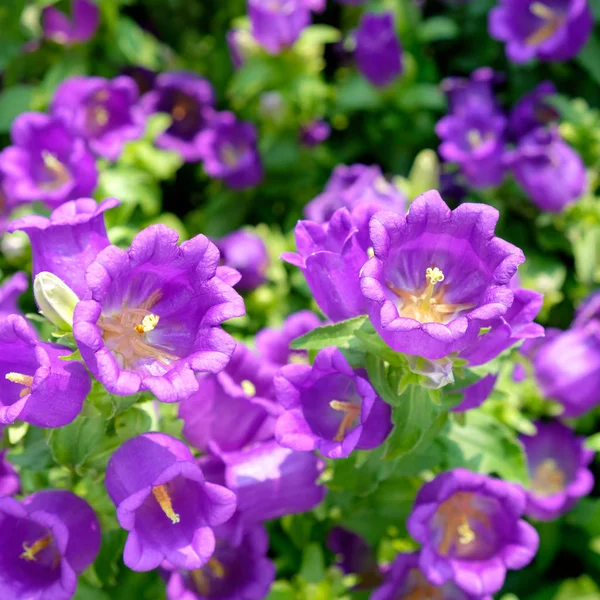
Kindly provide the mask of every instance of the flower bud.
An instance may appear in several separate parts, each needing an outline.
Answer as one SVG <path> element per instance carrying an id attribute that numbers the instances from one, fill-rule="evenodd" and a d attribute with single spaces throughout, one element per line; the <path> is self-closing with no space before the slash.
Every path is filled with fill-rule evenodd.
<path id="1" fill-rule="evenodd" d="M 406 355 L 409 364 L 410 370 L 414 373 L 422 376 L 421 386 L 430 389 L 439 389 L 448 384 L 454 383 L 454 377 L 452 369 L 453 363 L 449 357 L 445 357 L 440 359 L 432 360 L 417 356 Z"/>
<path id="2" fill-rule="evenodd" d="M 73 323 L 73 316 L 75 305 L 79 302 L 79 298 L 71 288 L 58 277 L 52 273 L 44 271 L 38 274 L 34 280 L 34 296 L 37 304 L 40 310 L 45 317 L 61 330 L 68 331 L 72 329 Z"/>

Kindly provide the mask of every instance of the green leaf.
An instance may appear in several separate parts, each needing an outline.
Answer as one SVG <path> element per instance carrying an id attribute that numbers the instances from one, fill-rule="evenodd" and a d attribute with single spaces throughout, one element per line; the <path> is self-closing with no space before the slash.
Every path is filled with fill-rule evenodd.
<path id="1" fill-rule="evenodd" d="M 577 62 L 584 68 L 597 85 L 600 85 L 600 40 L 597 35 L 593 34 L 590 37 L 587 43 L 579 53 L 576 58 Z"/>
<path id="2" fill-rule="evenodd" d="M 356 332 L 369 318 L 366 316 L 359 316 L 351 319 L 334 324 L 317 328 L 291 342 L 291 348 L 295 349 L 318 350 L 331 346 L 340 347 L 348 347 Z"/>
<path id="3" fill-rule="evenodd" d="M 598 587 L 589 575 L 583 575 L 578 578 L 564 581 L 560 586 L 557 593 L 552 600 L 600 600 L 600 591 Z"/>
<path id="4" fill-rule="evenodd" d="M 272 586 L 268 596 L 267 595 L 266 600 L 297 600 L 296 591 L 290 583 L 286 581 L 275 581 Z"/>
<path id="5" fill-rule="evenodd" d="M 30 109 L 35 87 L 27 85 L 15 85 L 4 90 L 0 94 L 0 133 L 8 132 L 14 119 L 20 114 Z"/>
<path id="6" fill-rule="evenodd" d="M 321 546 L 315 543 L 311 543 L 305 548 L 303 555 L 301 567 L 299 575 L 306 581 L 310 583 L 320 583 L 325 577 L 325 565 L 323 553 Z"/>
<path id="7" fill-rule="evenodd" d="M 154 70 L 158 70 L 161 66 L 160 62 L 161 48 L 160 44 L 156 38 L 142 29 L 135 21 L 126 17 L 121 17 L 118 24 L 116 35 L 116 44 L 119 49 L 131 64 L 136 64 Z"/>
<path id="8" fill-rule="evenodd" d="M 61 428 L 52 431 L 49 440 L 49 444 L 55 461 L 59 464 L 72 469 L 83 465 L 88 457 L 98 446 L 102 442 L 106 427 L 106 422 L 103 418 L 78 416 L 72 423 Z"/>
<path id="9" fill-rule="evenodd" d="M 35 427 L 29 427 L 29 428 L 21 443 L 19 448 L 15 451 L 11 451 L 8 455 L 9 461 L 22 468 L 36 472 L 45 471 L 52 461 L 52 457 L 50 449 L 47 444 L 42 430 Z"/>
<path id="10" fill-rule="evenodd" d="M 486 474 L 497 474 L 505 480 L 516 482 L 527 486 L 529 482 L 526 459 L 522 445 L 518 440 L 514 432 L 495 418 L 479 410 L 474 410 L 466 413 L 464 417 L 466 425 L 462 426 L 452 423 L 448 436 L 448 440 L 457 446 L 460 451 L 460 456 L 449 456 L 450 468 L 464 465 L 464 461 L 477 461 L 478 466 L 477 471 Z M 453 461 L 459 460 L 458 465 Z"/>
<path id="11" fill-rule="evenodd" d="M 426 44 L 440 40 L 450 40 L 456 38 L 459 32 L 459 29 L 456 23 L 450 18 L 441 16 L 436 16 L 426 20 L 420 25 L 418 33 L 419 39 Z"/>

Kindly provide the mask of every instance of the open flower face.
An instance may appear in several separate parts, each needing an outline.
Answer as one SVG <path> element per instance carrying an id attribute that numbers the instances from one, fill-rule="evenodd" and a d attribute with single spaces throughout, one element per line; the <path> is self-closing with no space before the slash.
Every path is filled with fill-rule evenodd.
<path id="1" fill-rule="evenodd" d="M 113 393 L 127 395 L 143 389 L 151 390 L 161 401 L 174 402 L 187 397 L 199 388 L 194 372 L 219 372 L 225 367 L 235 347 L 233 339 L 218 327 L 224 320 L 245 314 L 242 298 L 216 275 L 219 258 L 218 250 L 205 236 L 199 235 L 177 247 L 178 233 L 161 225 L 155 225 L 137 234 L 128 252 L 112 246 L 102 251 L 86 271 L 86 281 L 91 291 L 92 300 L 80 302 L 74 311 L 74 335 L 85 361 L 94 374 Z"/>
<path id="2" fill-rule="evenodd" d="M 477 338 L 481 327 L 489 321 L 506 313 L 513 300 L 513 293 L 507 285 L 524 258 L 523 253 L 516 247 L 494 236 L 494 229 L 498 216 L 497 210 L 485 205 L 465 204 L 451 212 L 437 192 L 430 191 L 416 198 L 406 217 L 385 212 L 375 215 L 370 223 L 375 255 L 364 267 L 361 273 L 361 291 L 368 300 L 371 319 L 383 339 L 396 351 L 436 359 L 465 348 Z"/>

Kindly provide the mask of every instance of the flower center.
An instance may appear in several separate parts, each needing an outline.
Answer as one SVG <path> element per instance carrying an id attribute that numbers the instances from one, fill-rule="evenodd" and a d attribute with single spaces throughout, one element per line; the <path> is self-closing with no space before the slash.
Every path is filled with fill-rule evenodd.
<path id="1" fill-rule="evenodd" d="M 224 144 L 222 147 L 220 152 L 221 158 L 226 165 L 230 167 L 235 167 L 238 163 L 240 159 L 240 154 L 236 148 L 231 144 Z"/>
<path id="2" fill-rule="evenodd" d="M 249 380 L 246 379 L 241 382 L 240 386 L 241 386 L 245 394 L 250 397 L 254 397 L 256 393 L 256 386 Z"/>
<path id="3" fill-rule="evenodd" d="M 164 349 L 155 346 L 148 342 L 145 336 L 155 330 L 159 323 L 160 316 L 151 312 L 151 308 L 160 300 L 161 292 L 157 290 L 144 302 L 137 308 L 124 307 L 120 314 L 108 316 L 102 316 L 98 324 L 103 333 L 103 338 L 107 346 L 121 358 L 124 367 L 131 367 L 137 360 L 151 358 L 165 365 L 179 358 Z"/>
<path id="4" fill-rule="evenodd" d="M 59 188 L 70 181 L 71 175 L 69 169 L 50 152 L 46 150 L 42 150 L 41 155 L 43 162 L 43 169 L 45 178 L 46 180 L 39 184 L 42 189 L 54 190 Z"/>
<path id="5" fill-rule="evenodd" d="M 170 519 L 173 524 L 176 524 L 180 522 L 180 518 L 179 514 L 175 513 L 173 508 L 171 499 L 166 484 L 152 487 L 152 493 L 166 516 Z"/>
<path id="6" fill-rule="evenodd" d="M 52 541 L 52 536 L 47 535 L 37 540 L 32 544 L 30 545 L 25 542 L 23 544 L 23 551 L 19 557 L 28 561 L 35 561 L 37 554 L 49 546 Z"/>
<path id="7" fill-rule="evenodd" d="M 531 489 L 533 493 L 539 496 L 549 496 L 561 492 L 565 486 L 565 474 L 558 466 L 555 460 L 549 458 L 543 461 L 536 469 L 533 475 L 531 485 Z"/>
<path id="8" fill-rule="evenodd" d="M 191 570 L 191 576 L 197 590 L 202 595 L 207 597 L 210 593 L 210 587 L 209 576 L 219 579 L 223 579 L 226 575 L 226 571 L 222 563 L 215 558 L 211 558 L 205 566 L 201 569 Z"/>
<path id="9" fill-rule="evenodd" d="M 490 526 L 489 516 L 482 510 L 473 505 L 474 494 L 466 492 L 458 492 L 441 504 L 436 513 L 436 517 L 441 523 L 443 534 L 438 550 L 440 554 L 447 556 L 453 546 L 464 547 L 468 554 L 461 553 L 463 558 L 468 557 L 469 550 L 474 548 L 474 544 L 478 539 L 473 527 L 474 522 L 478 522 L 486 526 Z"/>
<path id="10" fill-rule="evenodd" d="M 407 578 L 409 581 L 408 589 L 403 589 L 397 599 L 398 600 L 443 600 L 443 590 L 429 583 L 419 569 L 412 569 L 409 573 Z"/>
<path id="11" fill-rule="evenodd" d="M 10 372 L 5 375 L 5 377 L 8 381 L 24 386 L 22 390 L 20 391 L 19 398 L 22 398 L 27 395 L 31 393 L 31 388 L 33 384 L 33 377 L 19 373 L 14 372 Z"/>
<path id="12" fill-rule="evenodd" d="M 336 411 L 340 411 L 344 413 L 342 420 L 339 425 L 333 441 L 342 441 L 345 437 L 347 430 L 352 428 L 360 414 L 361 409 L 360 405 L 349 402 L 346 402 L 335 400 L 330 401 L 330 407 Z"/>
<path id="13" fill-rule="evenodd" d="M 554 10 L 542 2 L 533 2 L 530 6 L 530 12 L 535 16 L 542 20 L 542 25 L 532 33 L 525 39 L 525 43 L 530 46 L 536 46 L 543 43 L 553 35 L 564 23 L 564 17 Z"/>
<path id="14" fill-rule="evenodd" d="M 396 287 L 388 282 L 388 287 L 403 301 L 399 311 L 400 316 L 413 319 L 423 323 L 432 322 L 447 323 L 456 317 L 460 312 L 473 308 L 472 304 L 445 303 L 444 298 L 446 286 L 442 286 L 436 289 L 436 285 L 444 281 L 445 277 L 441 269 L 434 267 L 426 268 L 425 278 L 427 282 L 425 289 L 415 292 L 410 292 Z"/>

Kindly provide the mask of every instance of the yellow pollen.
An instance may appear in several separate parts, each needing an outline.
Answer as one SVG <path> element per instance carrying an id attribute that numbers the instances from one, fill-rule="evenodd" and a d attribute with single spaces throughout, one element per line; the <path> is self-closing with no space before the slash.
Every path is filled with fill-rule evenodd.
<path id="1" fill-rule="evenodd" d="M 531 488 L 536 495 L 543 496 L 549 496 L 561 492 L 565 486 L 565 474 L 558 466 L 556 462 L 552 459 L 546 459 L 538 466 L 533 474 Z"/>
<path id="2" fill-rule="evenodd" d="M 476 537 L 475 533 L 472 529 L 467 518 L 465 517 L 461 525 L 457 529 L 459 537 L 459 543 L 463 545 L 467 545 L 475 541 Z"/>
<path id="3" fill-rule="evenodd" d="M 240 384 L 243 390 L 246 395 L 251 397 L 255 396 L 256 392 L 256 388 L 255 386 L 251 381 L 247 380 L 243 380 Z"/>
<path id="4" fill-rule="evenodd" d="M 152 488 L 152 493 L 154 497 L 167 517 L 171 520 L 174 525 L 180 522 L 180 515 L 174 512 L 170 496 L 168 491 L 165 485 L 160 485 Z"/>
<path id="5" fill-rule="evenodd" d="M 360 413 L 361 409 L 359 405 L 348 402 L 344 402 L 336 400 L 332 400 L 330 403 L 330 407 L 335 410 L 343 412 L 344 416 L 339 426 L 333 441 L 343 441 L 344 438 L 348 429 L 352 427 Z"/>
<path id="6" fill-rule="evenodd" d="M 47 547 L 52 541 L 52 537 L 48 535 L 36 540 L 30 547 L 27 543 L 23 543 L 23 552 L 19 557 L 29 561 L 35 561 L 38 553 Z"/>
<path id="7" fill-rule="evenodd" d="M 152 313 L 145 316 L 142 320 L 141 324 L 136 325 L 135 328 L 136 331 L 141 334 L 150 332 L 154 330 L 158 324 L 160 319 L 158 315 Z"/>
<path id="8" fill-rule="evenodd" d="M 221 562 L 214 558 L 211 558 L 208 562 L 208 566 L 210 567 L 214 574 L 217 578 L 221 579 L 225 576 L 226 572 L 224 567 Z"/>
<path id="9" fill-rule="evenodd" d="M 541 2 L 535 2 L 530 5 L 530 10 L 533 15 L 543 20 L 542 25 L 525 39 L 525 43 L 530 46 L 536 46 L 544 42 L 553 35 L 562 25 L 565 19 L 551 8 Z"/>
<path id="10" fill-rule="evenodd" d="M 108 111 L 104 108 L 100 107 L 96 107 L 94 110 L 94 118 L 96 122 L 99 126 L 104 126 L 108 123 L 109 115 Z"/>
<path id="11" fill-rule="evenodd" d="M 208 579 L 204 572 L 200 569 L 197 569 L 190 572 L 192 579 L 197 590 L 202 596 L 208 596 L 210 592 L 210 587 Z"/>
<path id="12" fill-rule="evenodd" d="M 467 139 L 471 147 L 476 148 L 481 145 L 483 139 L 480 132 L 476 129 L 472 129 L 467 132 Z"/>
<path id="13" fill-rule="evenodd" d="M 7 380 L 20 385 L 23 385 L 24 387 L 20 392 L 19 397 L 22 398 L 27 395 L 31 393 L 31 386 L 32 388 L 34 378 L 32 376 L 24 375 L 20 373 L 10 372 L 5 375 L 5 377 Z"/>
<path id="14" fill-rule="evenodd" d="M 426 268 L 426 277 L 429 281 L 430 285 L 436 285 L 436 284 L 444 281 L 445 277 L 442 271 L 437 267 L 432 268 Z"/>
<path id="15" fill-rule="evenodd" d="M 239 160 L 239 156 L 236 150 L 233 146 L 229 144 L 225 144 L 221 151 L 221 155 L 223 162 L 229 166 L 234 167 L 236 166 Z"/>
<path id="16" fill-rule="evenodd" d="M 40 187 L 47 189 L 57 189 L 69 181 L 70 173 L 66 166 L 61 162 L 50 152 L 46 150 L 42 150 L 41 155 L 46 171 L 53 179 L 44 183 L 40 184 Z"/>

